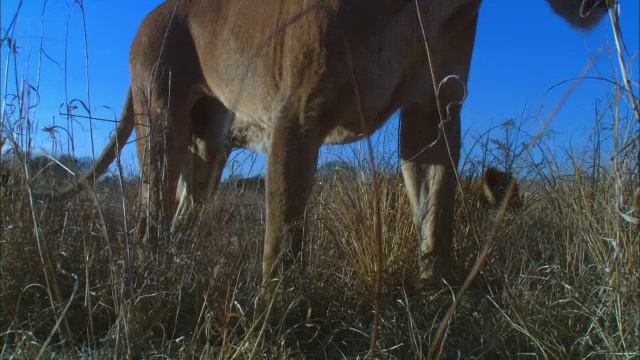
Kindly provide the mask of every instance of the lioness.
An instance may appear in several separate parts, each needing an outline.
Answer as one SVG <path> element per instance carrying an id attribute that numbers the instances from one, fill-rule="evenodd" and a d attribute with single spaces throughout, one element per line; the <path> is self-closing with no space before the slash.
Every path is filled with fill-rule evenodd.
<path id="1" fill-rule="evenodd" d="M 397 109 L 401 112 L 399 147 L 403 174 L 420 240 L 419 260 L 422 280 L 427 284 L 450 276 L 452 230 L 456 185 L 455 174 L 460 152 L 460 108 L 464 99 L 481 0 L 166 0 L 144 19 L 130 49 L 131 86 L 117 132 L 86 179 L 92 179 L 106 169 L 135 127 L 139 140 L 137 146 L 148 208 L 148 235 L 153 235 L 158 218 L 161 226 L 171 216 L 175 232 L 209 187 L 216 189 L 230 148 L 245 147 L 267 154 L 266 194 L 267 218 L 263 262 L 264 281 L 271 279 L 286 242 L 295 258 L 300 251 L 302 239 L 301 219 L 313 182 L 320 145 L 348 143 L 368 136 L 380 128 Z M 557 13 L 577 28 L 591 28 L 607 10 L 605 0 L 547 0 Z"/>

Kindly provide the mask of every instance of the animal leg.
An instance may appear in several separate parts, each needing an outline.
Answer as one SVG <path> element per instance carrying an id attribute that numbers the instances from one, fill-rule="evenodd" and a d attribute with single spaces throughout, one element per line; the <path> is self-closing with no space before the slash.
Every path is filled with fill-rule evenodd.
<path id="1" fill-rule="evenodd" d="M 191 159 L 183 168 L 178 187 L 178 206 L 172 224 L 172 233 L 177 234 L 186 224 L 189 216 L 193 214 L 193 210 L 203 200 L 218 188 L 223 169 L 226 163 L 228 148 L 226 144 L 229 134 L 229 129 L 234 117 L 217 99 L 205 97 L 196 102 L 191 112 L 191 118 L 193 126 L 192 140 L 189 149 Z"/>
<path id="2" fill-rule="evenodd" d="M 138 117 L 140 123 L 136 128 L 138 140 L 137 146 L 143 184 L 141 197 L 144 220 L 139 223 L 145 227 L 139 230 L 145 240 L 163 239 L 168 232 L 170 221 L 176 209 L 175 201 L 179 178 L 183 164 L 187 161 L 187 147 L 190 141 L 191 123 L 185 123 L 183 119 L 188 119 L 185 105 L 179 107 L 175 105 L 169 106 L 170 102 L 159 90 L 149 100 L 147 95 L 140 94 L 138 101 L 141 103 L 135 109 L 144 109 Z M 183 98 L 170 99 L 176 103 L 187 103 Z M 158 87 L 154 88 L 165 90 Z"/>
<path id="3" fill-rule="evenodd" d="M 451 249 L 453 233 L 454 207 L 456 188 L 455 172 L 459 161 L 460 143 L 460 131 L 459 112 L 450 119 L 444 122 L 441 131 L 438 125 L 438 113 L 434 103 L 430 105 L 414 106 L 403 109 L 401 126 L 400 147 L 402 162 L 402 169 L 419 237 L 419 252 L 420 280 L 427 283 L 441 279 L 451 280 Z"/>
<path id="4" fill-rule="evenodd" d="M 475 37 L 478 1 L 475 6 L 463 7 L 440 27 L 426 29 L 429 53 L 436 94 L 426 94 L 422 102 L 404 107 L 401 112 L 400 145 L 400 153 L 403 173 L 419 238 L 420 284 L 428 286 L 438 284 L 442 279 L 452 281 L 452 251 L 454 211 L 456 188 L 456 173 L 460 155 L 461 138 L 460 119 L 461 106 L 467 91 L 466 87 Z"/>
<path id="5" fill-rule="evenodd" d="M 266 194 L 267 208 L 267 223 L 264 248 L 263 263 L 263 281 L 266 283 L 276 275 L 276 268 L 281 257 L 286 257 L 283 266 L 287 266 L 300 255 L 302 247 L 303 233 L 302 223 L 303 215 L 310 192 L 313 185 L 320 144 L 319 137 L 315 132 L 304 128 L 299 122 L 289 123 L 281 121 L 276 125 L 272 138 L 272 145 L 268 155 L 267 164 Z M 282 248 L 283 240 L 290 244 L 290 252 Z"/>

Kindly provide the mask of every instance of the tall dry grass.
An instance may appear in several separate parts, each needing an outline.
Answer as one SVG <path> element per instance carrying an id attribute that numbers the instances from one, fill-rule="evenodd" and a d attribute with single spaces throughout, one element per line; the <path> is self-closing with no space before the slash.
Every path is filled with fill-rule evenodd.
<path id="1" fill-rule="evenodd" d="M 455 299 L 453 315 L 446 323 L 440 356 L 444 358 L 604 358 L 627 359 L 640 357 L 640 232 L 638 228 L 638 113 L 623 102 L 634 88 L 614 86 L 601 112 L 593 117 L 597 124 L 592 140 L 581 151 L 571 151 L 563 161 L 536 135 L 513 138 L 520 126 L 509 122 L 502 137 L 476 139 L 484 151 L 470 153 L 461 169 L 474 169 L 466 165 L 514 167 L 519 171 L 525 207 L 517 214 L 479 208 L 471 196 L 458 195 L 454 247 L 457 278 L 464 279 L 488 243 L 487 261 L 470 287 L 459 299 L 457 289 L 421 292 L 414 284 L 417 272 L 415 228 L 395 160 L 378 159 L 378 187 L 372 186 L 372 172 L 367 159 L 357 158 L 353 168 L 338 169 L 318 180 L 306 216 L 305 268 L 289 269 L 291 282 L 280 284 L 278 296 L 264 306 L 258 306 L 265 204 L 260 188 L 241 188 L 227 184 L 204 206 L 183 238 L 165 238 L 159 250 L 137 241 L 132 231 L 137 220 L 138 179 L 120 171 L 91 190 L 59 203 L 38 198 L 29 193 L 35 176 L 44 165 L 31 154 L 34 131 L 29 87 L 15 86 L 26 91 L 5 96 L 1 138 L 4 146 L 0 195 L 0 341 L 2 358 L 147 358 L 151 357 L 221 359 L 258 358 L 364 358 L 370 349 L 374 289 L 378 272 L 384 274 L 376 353 L 379 358 L 425 358 L 438 329 Z M 382 264 L 376 262 L 376 225 L 382 227 Z M 65 178 L 65 171 L 49 170 L 46 180 Z M 379 204 L 380 215 L 375 214 L 374 202 Z"/>
<path id="2" fill-rule="evenodd" d="M 42 352 L 43 358 L 170 356 L 180 358 L 275 358 L 364 356 L 368 350 L 372 290 L 376 273 L 373 246 L 372 188 L 367 176 L 337 172 L 317 185 L 307 215 L 307 272 L 294 275 L 295 280 L 272 305 L 269 319 L 256 305 L 260 279 L 260 260 L 264 222 L 262 194 L 224 185 L 214 202 L 207 204 L 187 235 L 178 242 L 167 239 L 163 256 L 152 256 L 144 244 L 136 243 L 125 230 L 120 196 L 113 184 L 63 203 L 32 203 L 22 183 L 3 184 L 2 211 L 1 295 L 2 353 L 29 359 Z M 463 278 L 474 263 L 485 241 L 493 240 L 488 258 L 498 272 L 485 265 L 477 282 L 464 294 L 447 328 L 443 357 L 506 358 L 530 355 L 548 358 L 631 358 L 638 355 L 638 282 L 640 274 L 638 228 L 618 214 L 615 204 L 632 200 L 636 174 L 601 169 L 596 179 L 583 170 L 594 163 L 582 162 L 570 176 L 546 171 L 522 184 L 526 195 L 525 208 L 495 225 L 496 211 L 477 208 L 459 198 L 455 242 L 456 274 Z M 452 302 L 453 292 L 422 293 L 412 284 L 416 274 L 416 234 L 398 173 L 384 173 L 380 189 L 384 282 L 378 357 L 403 358 L 425 355 L 439 321 Z M 125 198 L 129 209 L 135 209 L 135 196 Z M 130 223 L 135 223 L 135 211 L 130 211 Z M 136 182 L 129 182 L 124 188 L 136 188 Z M 630 185 L 621 192 L 620 183 Z"/>

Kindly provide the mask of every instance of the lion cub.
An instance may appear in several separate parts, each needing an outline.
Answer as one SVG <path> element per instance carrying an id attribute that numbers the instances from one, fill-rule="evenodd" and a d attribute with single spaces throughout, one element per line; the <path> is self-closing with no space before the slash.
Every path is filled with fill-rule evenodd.
<path id="1" fill-rule="evenodd" d="M 462 182 L 462 193 L 466 199 L 470 199 L 475 204 L 482 206 L 488 206 L 494 208 L 500 208 L 504 202 L 508 210 L 517 211 L 522 207 L 522 200 L 519 193 L 519 186 L 517 181 L 510 172 L 504 172 L 492 167 L 488 167 L 482 175 L 475 179 L 467 179 Z"/>

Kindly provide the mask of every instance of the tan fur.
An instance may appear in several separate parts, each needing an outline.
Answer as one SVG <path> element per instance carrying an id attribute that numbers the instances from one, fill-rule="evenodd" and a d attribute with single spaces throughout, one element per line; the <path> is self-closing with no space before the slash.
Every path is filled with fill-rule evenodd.
<path id="1" fill-rule="evenodd" d="M 485 205 L 494 208 L 499 208 L 504 205 L 507 210 L 518 211 L 522 206 L 522 200 L 520 196 L 518 183 L 511 173 L 501 171 L 489 166 L 481 176 L 475 179 L 463 182 L 462 187 L 462 191 L 465 198 L 471 198 L 476 204 Z"/>
<path id="2" fill-rule="evenodd" d="M 145 204 L 149 204 L 145 233 L 153 239 L 169 222 L 177 233 L 196 204 L 217 187 L 228 151 L 233 147 L 247 147 L 267 154 L 266 198 L 268 211 L 263 262 L 263 279 L 271 279 L 285 244 L 295 258 L 301 249 L 302 235 L 301 218 L 313 183 L 319 148 L 324 143 L 347 143 L 371 134 L 383 125 L 391 114 L 401 109 L 399 145 L 403 173 L 420 239 L 421 278 L 426 282 L 450 275 L 453 208 L 456 186 L 454 172 L 460 155 L 460 105 L 464 96 L 474 42 L 480 0 L 418 0 L 430 55 L 428 60 L 414 0 L 169 0 L 160 5 L 145 18 L 131 47 L 130 63 L 132 108 L 126 107 L 123 121 L 135 119 L 138 154 L 144 181 Z M 561 15 L 575 19 L 581 5 L 571 1 L 555 0 Z M 588 27 L 599 19 L 593 15 L 586 21 L 571 21 L 574 25 Z"/>

